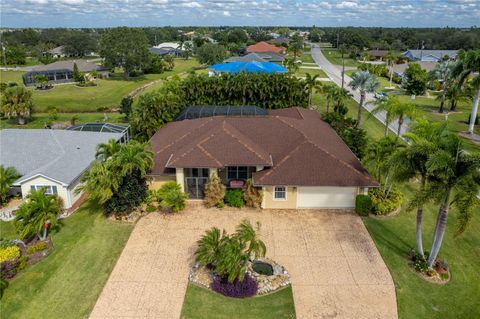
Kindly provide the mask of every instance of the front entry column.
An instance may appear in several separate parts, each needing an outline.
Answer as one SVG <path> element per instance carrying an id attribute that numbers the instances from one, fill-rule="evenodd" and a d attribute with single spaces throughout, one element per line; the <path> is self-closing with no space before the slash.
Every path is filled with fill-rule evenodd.
<path id="1" fill-rule="evenodd" d="M 186 192 L 185 186 L 184 169 L 182 168 L 176 168 L 176 182 L 181 185 L 181 190 L 184 192 Z"/>

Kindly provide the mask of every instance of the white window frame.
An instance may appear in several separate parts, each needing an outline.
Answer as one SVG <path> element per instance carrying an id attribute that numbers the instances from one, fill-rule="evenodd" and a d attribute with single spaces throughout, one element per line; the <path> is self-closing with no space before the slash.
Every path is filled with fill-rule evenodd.
<path id="1" fill-rule="evenodd" d="M 287 199 L 287 186 L 274 186 L 273 191 L 273 200 L 276 201 L 286 201 Z M 283 192 L 284 192 L 285 195 L 284 198 L 278 197 L 276 197 L 277 194 L 277 188 L 284 188 Z M 282 192 L 283 191 L 278 191 L 278 192 Z"/>
<path id="2" fill-rule="evenodd" d="M 46 188 L 45 195 L 53 195 L 57 194 L 58 196 L 58 186 L 54 185 L 31 185 L 31 190 L 39 190 L 43 188 Z M 55 193 L 54 191 L 54 186 L 56 191 Z"/>

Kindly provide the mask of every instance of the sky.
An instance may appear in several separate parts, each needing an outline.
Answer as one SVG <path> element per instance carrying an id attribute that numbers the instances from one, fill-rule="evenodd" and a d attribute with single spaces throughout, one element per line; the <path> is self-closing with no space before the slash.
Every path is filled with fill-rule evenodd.
<path id="1" fill-rule="evenodd" d="M 198 0 L 194 1 L 178 0 L 0 0 L 0 27 L 100 27 L 123 26 L 216 26 L 220 25 L 243 26 L 278 26 L 282 25 L 295 26 L 355 26 L 408 27 L 468 27 L 480 24 L 480 0 L 320 0 L 316 1 L 292 0 L 258 0 L 254 1 L 228 0 Z"/>

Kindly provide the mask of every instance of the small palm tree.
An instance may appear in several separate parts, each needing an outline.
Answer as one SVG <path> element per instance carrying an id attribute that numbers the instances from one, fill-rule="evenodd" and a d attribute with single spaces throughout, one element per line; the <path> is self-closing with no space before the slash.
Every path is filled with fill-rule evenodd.
<path id="1" fill-rule="evenodd" d="M 86 192 L 91 199 L 97 200 L 101 204 L 106 203 L 113 195 L 115 191 L 117 191 L 120 185 L 120 179 L 114 168 L 113 161 L 109 161 L 105 163 L 95 162 L 86 173 L 82 176 L 82 183 L 76 190 L 77 194 L 81 192 Z"/>
<path id="2" fill-rule="evenodd" d="M 439 113 L 444 113 L 444 106 L 447 92 L 452 82 L 453 78 L 452 74 L 454 67 L 455 62 L 449 61 L 444 61 L 436 65 L 435 69 L 431 71 L 431 77 L 441 82 L 442 92 L 440 98 L 440 102 Z"/>
<path id="3" fill-rule="evenodd" d="M 380 112 L 384 112 L 385 114 L 385 121 L 384 136 L 387 136 L 390 123 L 393 121 L 396 108 L 400 101 L 396 98 L 386 97 L 387 98 L 383 98 L 378 101 L 376 107 L 372 110 L 371 114 L 376 114 Z"/>
<path id="4" fill-rule="evenodd" d="M 360 127 L 361 123 L 362 112 L 363 106 L 365 101 L 366 93 L 373 93 L 378 89 L 380 85 L 378 81 L 375 76 L 376 75 L 371 74 L 367 71 L 362 71 L 352 74 L 352 81 L 348 84 L 352 89 L 360 91 L 360 101 L 358 110 L 357 121 L 357 127 Z"/>
<path id="5" fill-rule="evenodd" d="M 394 109 L 393 117 L 397 119 L 398 126 L 397 131 L 397 138 L 400 137 L 401 132 L 401 128 L 406 118 L 414 119 L 417 115 L 417 112 L 416 105 L 412 103 L 398 103 Z"/>
<path id="6" fill-rule="evenodd" d="M 62 212 L 61 208 L 63 204 L 61 199 L 56 195 L 45 195 L 45 189 L 31 191 L 28 195 L 25 203 L 22 204 L 17 212 L 14 222 L 15 227 L 22 239 L 28 238 L 36 234 L 40 240 L 45 240 L 48 232 L 48 228 L 53 228 L 58 226 L 58 217 Z"/>
<path id="7" fill-rule="evenodd" d="M 97 146 L 95 155 L 96 159 L 100 159 L 103 161 L 105 161 L 111 158 L 115 154 L 119 152 L 121 148 L 121 146 L 115 139 L 111 139 L 106 143 L 102 143 L 98 145 Z"/>
<path id="8" fill-rule="evenodd" d="M 317 93 L 321 91 L 322 87 L 322 83 L 317 81 L 319 74 L 311 75 L 308 73 L 306 74 L 305 83 L 307 88 L 308 94 L 308 105 L 311 110 L 312 106 L 312 97 L 315 90 Z"/>
<path id="9" fill-rule="evenodd" d="M 215 263 L 218 258 L 218 254 L 223 241 L 226 236 L 225 229 L 222 233 L 216 226 L 211 229 L 206 231 L 204 235 L 197 241 L 198 247 L 195 254 L 196 261 L 200 264 L 204 266 L 215 266 Z"/>
<path id="10" fill-rule="evenodd" d="M 22 86 L 14 86 L 6 89 L 3 95 L 1 108 L 3 112 L 7 117 L 16 116 L 18 120 L 19 125 L 25 125 L 25 118 L 30 116 L 33 108 L 32 95 L 31 91 Z"/>
<path id="11" fill-rule="evenodd" d="M 0 165 L 0 205 L 2 205 L 6 203 L 7 202 L 8 194 L 10 188 L 15 180 L 17 180 L 20 176 L 20 174 L 16 171 L 14 167 L 8 167 L 6 168 L 2 165 Z"/>
<path id="12" fill-rule="evenodd" d="M 266 246 L 263 241 L 258 238 L 257 233 L 249 221 L 245 219 L 237 226 L 236 231 L 236 235 L 246 246 L 247 244 L 246 252 L 250 258 L 264 257 L 266 253 Z M 260 224 L 258 222 L 257 226 L 257 230 L 261 229 L 260 228 Z"/>
<path id="13" fill-rule="evenodd" d="M 153 152 L 147 149 L 148 144 L 138 142 L 133 140 L 130 143 L 122 145 L 120 149 L 114 158 L 116 166 L 120 168 L 120 175 L 124 176 L 128 174 L 132 174 L 134 170 L 138 170 L 142 177 L 152 168 L 154 164 L 153 157 Z"/>

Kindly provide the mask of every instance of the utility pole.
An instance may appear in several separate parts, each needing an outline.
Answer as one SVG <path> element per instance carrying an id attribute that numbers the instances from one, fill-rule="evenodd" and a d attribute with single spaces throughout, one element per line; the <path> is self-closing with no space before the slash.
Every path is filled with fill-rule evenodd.
<path id="1" fill-rule="evenodd" d="M 421 48 L 420 61 L 424 60 L 423 59 L 423 53 L 424 45 L 424 41 L 422 40 Z"/>

